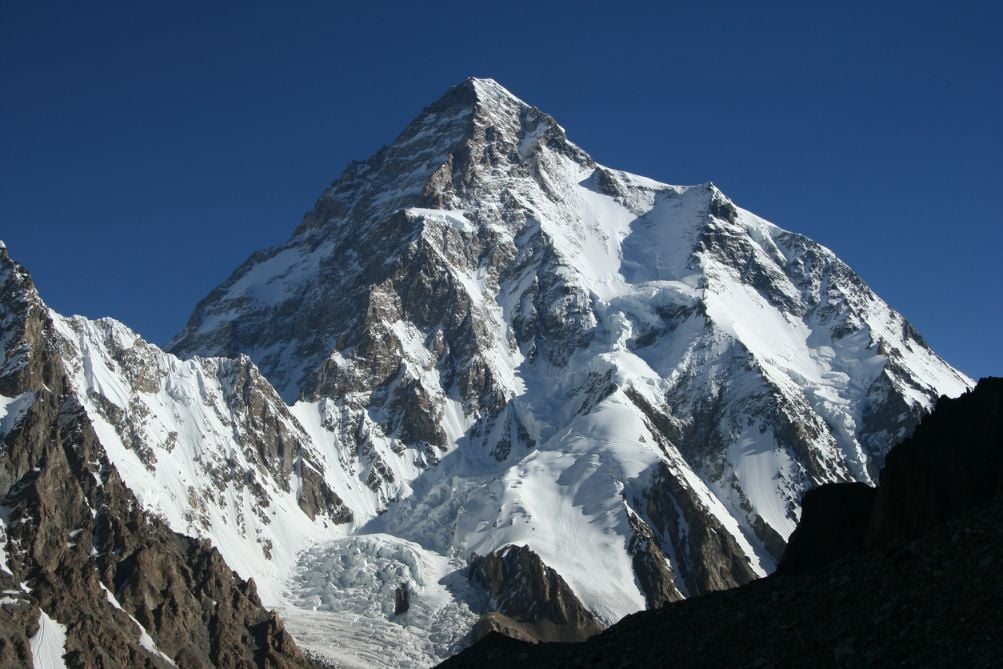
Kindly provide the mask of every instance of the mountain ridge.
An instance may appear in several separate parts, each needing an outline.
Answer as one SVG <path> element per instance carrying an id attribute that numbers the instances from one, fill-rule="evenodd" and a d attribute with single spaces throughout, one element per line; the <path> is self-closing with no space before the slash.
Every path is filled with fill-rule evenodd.
<path id="1" fill-rule="evenodd" d="M 276 616 L 262 609 L 253 580 L 243 581 L 231 571 L 212 544 L 171 532 L 167 524 L 140 506 L 106 451 L 76 394 L 59 353 L 56 327 L 25 269 L 11 260 L 5 247 L 0 245 L 0 322 L 4 323 L 0 345 L 0 445 L 0 585 L 4 596 L 0 600 L 0 660 L 6 667 L 62 666 L 67 657 L 72 664 L 116 666 L 183 667 L 258 665 L 285 668 L 310 666 Z"/>

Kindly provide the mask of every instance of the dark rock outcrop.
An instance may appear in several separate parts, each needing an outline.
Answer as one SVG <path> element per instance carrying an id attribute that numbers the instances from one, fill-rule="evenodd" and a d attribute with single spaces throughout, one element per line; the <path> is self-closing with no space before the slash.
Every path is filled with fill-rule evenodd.
<path id="1" fill-rule="evenodd" d="M 707 667 L 781 668 L 920 667 L 999 667 L 1003 656 L 1003 590 L 998 571 L 1003 549 L 1003 506 L 997 500 L 937 529 L 916 541 L 895 541 L 882 551 L 848 556 L 821 570 L 783 578 L 765 578 L 735 589 L 708 594 L 629 616 L 602 633 L 581 643 L 531 644 L 493 634 L 442 664 L 443 669 L 500 669 L 517 666 L 551 669 L 580 667 L 701 669 Z"/>
<path id="2" fill-rule="evenodd" d="M 675 579 L 667 557 L 660 547 L 656 537 L 649 526 L 633 513 L 627 516 L 634 534 L 628 540 L 627 550 L 632 559 L 632 566 L 640 587 L 645 596 L 648 609 L 658 608 L 668 603 L 682 600 L 683 596 L 675 584 Z"/>
<path id="3" fill-rule="evenodd" d="M 698 494 L 680 476 L 678 470 L 663 462 L 654 469 L 643 499 L 634 500 L 645 518 L 629 517 L 634 536 L 628 543 L 628 551 L 632 556 L 635 572 L 650 609 L 682 598 L 684 592 L 689 595 L 735 587 L 756 578 L 747 558 L 733 537 L 708 510 Z M 674 444 L 684 436 L 676 422 L 664 411 L 654 406 L 632 387 L 625 394 L 643 413 L 661 451 L 666 454 L 677 450 Z M 764 522 L 760 531 L 774 546 L 777 540 L 784 542 Z M 666 553 L 674 554 L 679 574 L 673 573 L 664 565 Z"/>
<path id="4" fill-rule="evenodd" d="M 585 607 L 560 575 L 542 562 L 539 556 L 526 546 L 509 546 L 484 556 L 475 556 L 471 561 L 468 574 L 471 581 L 481 586 L 488 596 L 490 611 L 479 621 L 473 632 L 475 640 L 493 631 L 530 641 L 580 641 L 601 631 L 602 627 L 590 611 Z"/>
<path id="5" fill-rule="evenodd" d="M 665 463 L 660 463 L 647 493 L 645 512 L 655 530 L 670 538 L 680 566 L 681 576 L 689 596 L 734 587 L 755 579 L 756 575 L 736 540 L 707 509 L 696 493 L 682 482 Z"/>
<path id="6" fill-rule="evenodd" d="M 955 399 L 941 397 L 933 412 L 922 420 L 913 435 L 891 450 L 886 458 L 877 490 L 861 484 L 831 484 L 811 490 L 803 498 L 801 520 L 778 567 L 778 574 L 791 574 L 821 567 L 840 557 L 869 547 L 878 548 L 894 540 L 914 538 L 930 528 L 991 499 L 1003 497 L 1003 379 L 988 378 L 980 381 L 976 388 Z"/>
<path id="7" fill-rule="evenodd" d="M 400 615 L 406 613 L 410 607 L 410 591 L 407 583 L 402 583 L 395 591 L 395 598 L 394 615 Z"/>
<path id="8" fill-rule="evenodd" d="M 796 574 L 818 568 L 848 554 L 860 551 L 865 547 L 867 523 L 871 513 L 876 490 L 862 483 L 840 483 L 818 487 L 806 493 L 802 501 L 802 519 L 789 538 L 788 546 L 777 567 L 776 574 Z"/>
<path id="9" fill-rule="evenodd" d="M 882 473 L 868 528 L 868 544 L 882 545 L 895 538 L 916 536 L 930 527 L 991 499 L 1003 497 L 1003 378 L 985 378 L 974 389 L 955 399 L 942 397 L 931 414 L 924 418 L 912 436 L 888 453 Z"/>

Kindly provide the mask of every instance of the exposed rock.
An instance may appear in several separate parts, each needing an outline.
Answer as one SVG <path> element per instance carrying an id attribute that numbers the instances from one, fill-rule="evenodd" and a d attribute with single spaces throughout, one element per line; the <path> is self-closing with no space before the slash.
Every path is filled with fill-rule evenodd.
<path id="1" fill-rule="evenodd" d="M 628 518 L 634 533 L 628 541 L 627 549 L 632 558 L 633 568 L 646 599 L 647 607 L 651 609 L 658 608 L 670 602 L 678 601 L 684 598 L 675 583 L 675 579 L 668 558 L 659 546 L 658 542 L 649 526 L 632 512 Z"/>
<path id="2" fill-rule="evenodd" d="M 581 640 L 599 632 L 602 628 L 596 619 L 582 604 L 561 576 L 541 561 L 538 555 L 526 546 L 509 546 L 484 556 L 474 556 L 470 563 L 469 578 L 485 589 L 490 601 L 489 607 L 499 615 L 486 615 L 474 630 L 475 638 L 491 631 L 507 632 L 536 641 L 562 641 Z"/>
<path id="3" fill-rule="evenodd" d="M 882 471 L 868 530 L 868 543 L 877 546 L 896 538 L 916 536 L 931 526 L 988 500 L 1003 496 L 1003 378 L 981 379 L 976 388 L 957 398 L 940 398 L 933 413 L 924 418 L 913 434 L 889 453 Z"/>
<path id="4" fill-rule="evenodd" d="M 283 525 L 336 524 L 352 521 L 352 514 L 329 481 L 327 458 L 248 357 L 234 359 L 204 358 L 182 361 L 158 349 L 121 324 L 109 318 L 93 321 L 80 317 L 66 318 L 50 312 L 56 335 L 54 343 L 70 376 L 72 388 L 102 438 L 104 447 L 148 511 L 162 516 L 174 530 L 195 537 L 229 537 L 217 543 L 224 556 L 250 577 L 247 561 L 292 560 L 299 547 L 290 544 Z M 147 471 L 136 470 L 133 454 Z M 273 596 L 274 587 L 267 588 L 266 597 Z"/>
<path id="5" fill-rule="evenodd" d="M 583 667 L 616 668 L 694 667 L 909 667 L 922 666 L 991 668 L 999 666 L 1003 607 L 1003 591 L 995 571 L 977 568 L 981 560 L 1003 553 L 1003 507 L 997 500 L 932 531 L 914 544 L 893 542 L 895 548 L 844 557 L 824 569 L 789 577 L 764 579 L 727 591 L 712 593 L 630 616 L 584 643 L 531 644 L 493 634 L 439 666 L 445 669 L 502 669 L 517 663 L 542 669 Z"/>
<path id="6" fill-rule="evenodd" d="M 752 530 L 762 543 L 765 550 L 775 561 L 779 562 L 787 545 L 787 541 L 763 519 L 760 515 L 756 514 L 753 518 L 752 525 Z"/>
<path id="7" fill-rule="evenodd" d="M 528 542 L 544 562 L 556 563 L 558 551 L 599 551 L 610 571 L 597 581 L 587 561 L 561 561 L 562 576 L 603 624 L 677 596 L 731 587 L 770 570 L 795 524 L 803 491 L 822 482 L 871 481 L 894 435 L 910 429 L 940 393 L 960 394 L 971 382 L 936 356 L 898 315 L 826 248 L 740 209 L 712 184 L 676 187 L 600 166 L 570 141 L 556 121 L 488 80 L 471 79 L 452 89 L 368 161 L 354 163 L 327 189 L 288 242 L 253 255 L 199 305 L 171 348 L 187 360 L 160 353 L 112 323 L 56 318 L 76 393 L 128 485 L 178 532 L 217 538 L 226 558 L 245 573 L 284 574 L 303 546 L 348 520 L 450 556 L 492 552 L 507 544 Z M 275 597 L 282 585 L 262 577 L 260 591 Z M 500 614 L 495 625 L 529 624 Z"/>
<path id="8" fill-rule="evenodd" d="M 692 489 L 680 480 L 666 464 L 660 464 L 648 488 L 645 511 L 655 530 L 670 538 L 673 555 L 677 556 L 681 578 L 689 595 L 730 588 L 751 581 L 757 577 L 744 553 L 730 533 L 725 530 Z"/>
<path id="9" fill-rule="evenodd" d="M 407 612 L 410 607 L 410 592 L 407 583 L 403 583 L 396 589 L 395 594 L 394 615 L 400 615 Z"/>
<path id="10" fill-rule="evenodd" d="M 556 544 L 578 551 L 603 550 L 618 568 L 598 586 L 582 564 L 567 564 L 563 577 L 605 623 L 676 596 L 732 587 L 772 570 L 797 519 L 803 492 L 826 482 L 874 481 L 885 453 L 943 393 L 960 394 L 972 381 L 943 362 L 850 268 L 817 242 L 779 228 L 736 205 L 712 184 L 672 186 L 598 165 L 569 139 L 556 121 L 489 80 L 471 78 L 422 111 L 394 141 L 363 162 L 352 163 L 326 190 L 288 242 L 253 255 L 199 305 L 170 347 L 181 356 L 247 355 L 303 420 L 330 456 L 322 464 L 344 490 L 305 492 L 299 502 L 309 514 L 341 492 L 358 506 L 353 520 L 449 554 L 486 553 L 506 544 L 527 542 L 547 562 Z M 543 509 L 529 490 L 560 491 L 562 503 Z M 538 540 L 548 529 L 580 526 L 589 531 Z M 465 505 L 453 498 L 462 490 L 487 494 Z M 328 504 L 329 518 L 346 518 Z M 612 542 L 591 532 L 616 533 Z"/>
<path id="11" fill-rule="evenodd" d="M 794 574 L 821 567 L 847 554 L 860 551 L 867 547 L 877 548 L 894 540 L 910 539 L 958 514 L 1003 494 L 1003 379 L 986 378 L 980 381 L 976 388 L 956 399 L 942 398 L 933 413 L 925 417 L 912 435 L 889 452 L 876 490 L 862 484 L 831 484 L 809 491 L 802 501 L 802 517 L 777 570 L 779 574 Z"/>

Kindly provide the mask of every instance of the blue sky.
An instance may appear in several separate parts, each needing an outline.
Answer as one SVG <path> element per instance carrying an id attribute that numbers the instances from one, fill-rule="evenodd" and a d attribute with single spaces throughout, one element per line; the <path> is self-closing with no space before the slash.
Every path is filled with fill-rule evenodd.
<path id="1" fill-rule="evenodd" d="M 420 109 L 467 76 L 490 76 L 558 119 L 572 139 L 605 164 L 677 184 L 713 181 L 739 205 L 830 246 L 918 328 L 945 358 L 973 376 L 1003 373 L 1001 288 L 1003 148 L 1003 3 L 927 2 L 396 3 L 242 2 L 129 2 L 59 3 L 0 0 L 0 238 L 28 266 L 48 303 L 63 313 L 116 317 L 159 344 L 182 327 L 195 304 L 253 251 L 285 240 L 322 190 L 351 159 L 366 158 L 396 135 Z"/>

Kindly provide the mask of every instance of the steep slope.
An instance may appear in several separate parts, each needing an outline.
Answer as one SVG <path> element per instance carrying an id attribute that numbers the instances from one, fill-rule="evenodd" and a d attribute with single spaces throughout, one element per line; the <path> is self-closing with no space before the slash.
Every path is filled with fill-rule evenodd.
<path id="1" fill-rule="evenodd" d="M 956 399 L 941 399 L 911 437 L 890 451 L 876 491 L 857 484 L 828 484 L 812 491 L 782 563 L 785 573 L 725 592 L 710 594 L 629 617 L 585 643 L 531 645 L 495 636 L 484 640 L 441 666 L 449 669 L 508 667 L 514 658 L 533 667 L 662 667 L 746 666 L 755 667 L 947 666 L 996 667 L 1001 661 L 1000 631 L 1003 624 L 1003 586 L 997 572 L 1003 541 L 1003 379 L 982 379 L 975 389 Z M 842 551 L 834 551 L 834 538 L 846 538 Z"/>
<path id="2" fill-rule="evenodd" d="M 253 583 L 236 577 L 210 543 L 195 541 L 171 532 L 162 521 L 143 510 L 121 478 L 72 387 L 58 350 L 56 328 L 25 270 L 11 260 L 4 245 L 0 244 L 0 543 L 0 664 L 6 667 L 48 666 L 167 667 L 310 666 L 275 616 L 262 609 Z"/>
<path id="3" fill-rule="evenodd" d="M 202 302 L 170 348 L 179 355 L 248 355 L 280 392 L 316 442 L 366 457 L 365 485 L 378 492 L 378 510 L 388 509 L 367 528 L 402 537 L 444 554 L 487 554 L 511 544 L 528 545 L 607 623 L 656 600 L 737 585 L 771 569 L 796 521 L 800 496 L 808 487 L 828 481 L 872 481 L 889 446 L 911 430 L 940 394 L 957 395 L 972 383 L 933 353 L 914 330 L 826 248 L 735 207 L 715 186 L 673 187 L 598 165 L 549 116 L 519 100 L 492 80 L 470 79 L 424 110 L 396 141 L 365 162 L 353 163 L 323 195 L 287 244 L 255 254 Z"/>
<path id="4" fill-rule="evenodd" d="M 275 605 L 298 552 L 320 537 L 346 531 L 354 516 L 334 488 L 345 489 L 339 454 L 319 451 L 275 391 L 246 357 L 180 360 L 149 344 L 121 324 L 109 319 L 90 321 L 81 317 L 65 318 L 50 311 L 60 353 L 77 394 L 106 450 L 126 483 L 146 509 L 161 516 L 173 530 L 194 537 L 211 539 L 231 567 L 247 578 L 254 577 L 265 600 Z"/>

